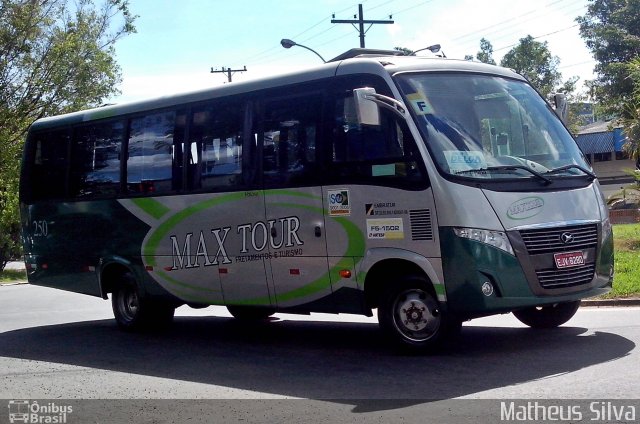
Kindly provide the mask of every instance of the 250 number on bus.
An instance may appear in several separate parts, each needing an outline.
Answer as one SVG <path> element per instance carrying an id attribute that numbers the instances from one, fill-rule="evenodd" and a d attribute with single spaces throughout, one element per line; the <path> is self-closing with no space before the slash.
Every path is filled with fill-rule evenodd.
<path id="1" fill-rule="evenodd" d="M 33 233 L 32 236 L 35 237 L 46 237 L 48 234 L 48 225 L 46 220 L 36 220 L 32 222 Z"/>

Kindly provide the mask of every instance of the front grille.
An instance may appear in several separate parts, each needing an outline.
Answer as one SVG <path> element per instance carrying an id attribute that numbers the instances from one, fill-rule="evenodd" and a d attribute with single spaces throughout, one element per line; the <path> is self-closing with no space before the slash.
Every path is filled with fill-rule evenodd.
<path id="1" fill-rule="evenodd" d="M 598 237 L 597 225 L 586 225 L 528 230 L 522 230 L 520 233 L 529 254 L 534 255 L 546 253 L 556 253 L 588 249 L 597 247 Z M 563 241 L 562 236 L 565 235 L 565 241 L 569 233 L 573 239 L 569 242 Z"/>
<path id="2" fill-rule="evenodd" d="M 536 273 L 541 286 L 546 289 L 552 289 L 565 288 L 577 286 L 590 283 L 594 277 L 595 269 L 595 264 L 591 263 L 584 266 L 567 269 L 559 269 L 537 270 Z"/>

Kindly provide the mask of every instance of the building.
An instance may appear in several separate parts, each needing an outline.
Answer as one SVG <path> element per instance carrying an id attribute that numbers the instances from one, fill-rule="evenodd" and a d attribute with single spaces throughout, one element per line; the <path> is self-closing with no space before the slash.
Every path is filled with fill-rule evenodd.
<path id="1" fill-rule="evenodd" d="M 623 187 L 629 185 L 634 179 L 627 172 L 636 168 L 636 163 L 627 157 L 622 148 L 626 138 L 619 123 L 615 121 L 597 121 L 581 128 L 576 138 L 577 143 L 591 164 L 601 184 L 607 198 L 621 193 Z"/>

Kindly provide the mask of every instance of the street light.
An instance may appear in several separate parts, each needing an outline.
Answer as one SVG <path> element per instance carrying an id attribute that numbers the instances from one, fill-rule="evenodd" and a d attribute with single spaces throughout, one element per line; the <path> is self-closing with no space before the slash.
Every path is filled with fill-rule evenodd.
<path id="1" fill-rule="evenodd" d="M 442 52 L 441 53 L 441 57 L 446 58 L 446 56 L 443 51 L 441 52 L 441 44 L 435 44 L 421 49 L 419 49 L 413 52 L 413 56 L 414 55 L 418 52 L 426 50 L 428 50 L 435 54 L 435 53 Z"/>
<path id="2" fill-rule="evenodd" d="M 306 46 L 297 43 L 292 40 L 288 39 L 282 39 L 280 43 L 281 43 L 282 47 L 288 49 L 294 46 L 298 46 L 306 49 L 316 54 L 323 62 L 324 63 L 326 63 L 326 61 L 319 53 L 312 49 Z"/>

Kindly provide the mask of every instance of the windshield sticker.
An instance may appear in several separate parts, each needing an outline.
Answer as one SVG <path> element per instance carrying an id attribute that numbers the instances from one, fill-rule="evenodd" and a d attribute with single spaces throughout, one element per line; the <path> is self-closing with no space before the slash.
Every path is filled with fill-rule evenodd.
<path id="1" fill-rule="evenodd" d="M 422 115 L 433 114 L 433 108 L 425 96 L 419 93 L 416 93 L 407 95 L 407 99 L 411 104 L 414 110 L 417 115 Z"/>
<path id="2" fill-rule="evenodd" d="M 367 231 L 367 235 L 368 239 L 404 239 L 404 235 L 403 222 L 402 218 L 386 218 L 382 219 L 366 219 Z"/>
<path id="3" fill-rule="evenodd" d="M 329 216 L 349 216 L 351 210 L 349 200 L 349 191 L 346 189 L 341 189 L 337 190 L 328 190 Z"/>
<path id="4" fill-rule="evenodd" d="M 372 165 L 372 176 L 394 176 L 396 173 L 396 167 L 395 162 L 391 164 Z"/>
<path id="5" fill-rule="evenodd" d="M 544 206 L 544 200 L 539 197 L 527 197 L 512 203 L 509 207 L 507 211 L 507 216 L 511 219 L 516 220 L 520 220 L 530 218 L 539 214 L 542 210 Z"/>
<path id="6" fill-rule="evenodd" d="M 486 168 L 486 163 L 484 155 L 481 151 L 444 151 L 445 158 L 450 169 L 450 173 L 458 173 L 462 171 L 475 170 Z"/>

